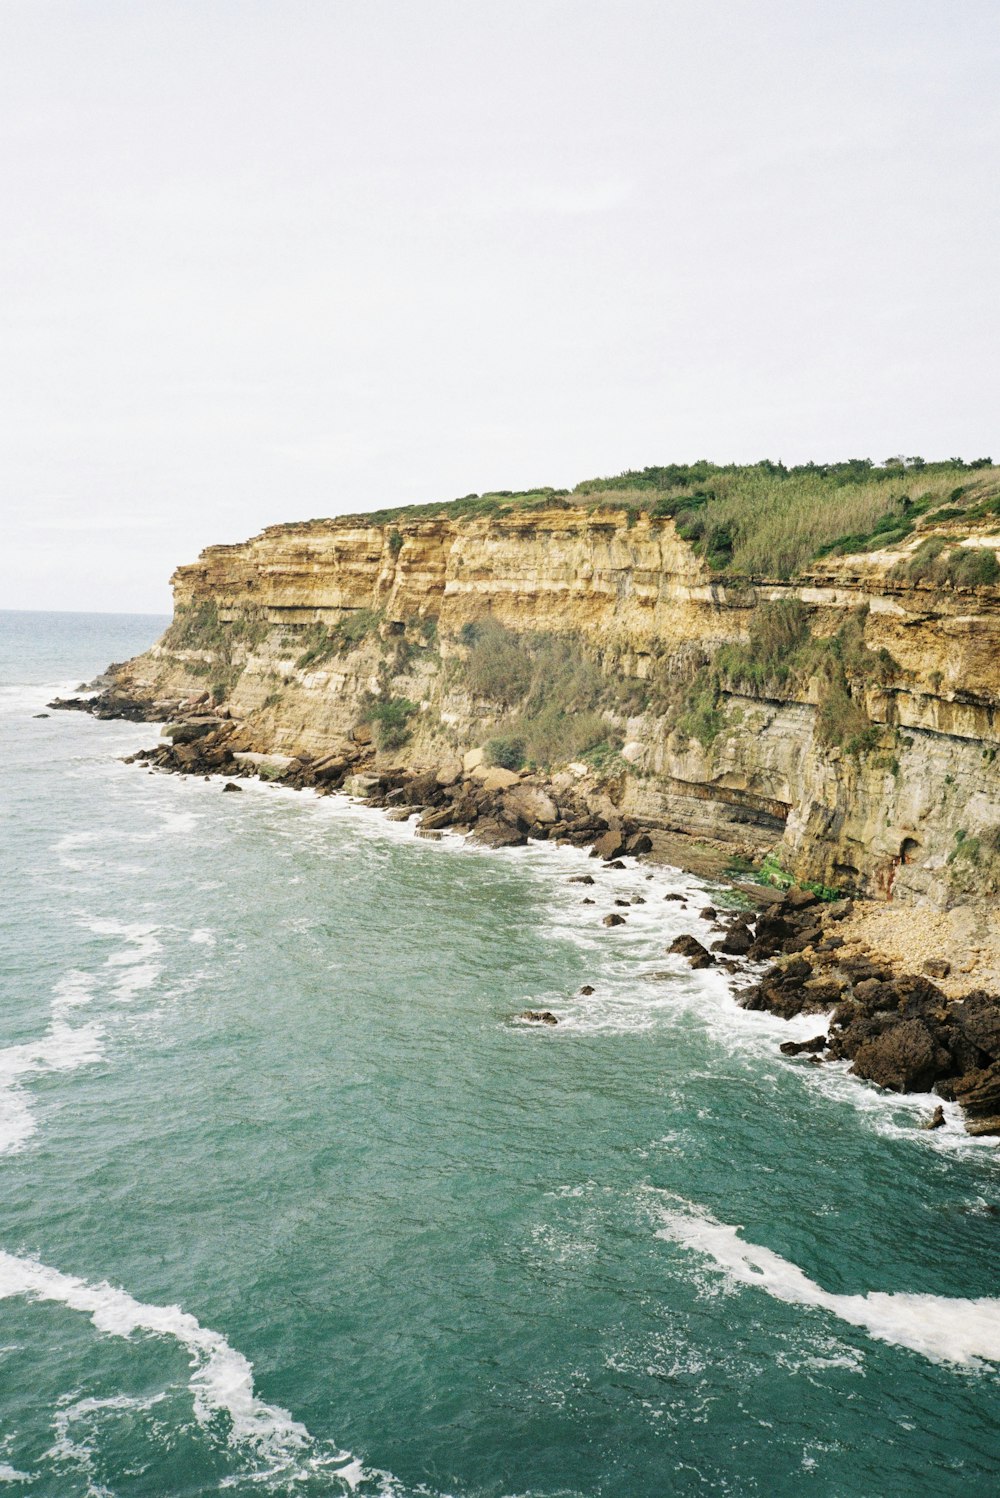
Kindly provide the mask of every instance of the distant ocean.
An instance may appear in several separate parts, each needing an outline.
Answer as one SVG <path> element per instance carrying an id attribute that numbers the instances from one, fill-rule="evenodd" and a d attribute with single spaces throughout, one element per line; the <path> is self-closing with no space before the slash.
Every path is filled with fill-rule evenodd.
<path id="1" fill-rule="evenodd" d="M 931 1099 L 885 1097 L 834 1069 L 781 1058 L 777 1040 L 816 1032 L 815 1016 L 790 1025 L 738 1009 L 720 972 L 694 972 L 664 951 L 679 931 L 708 932 L 698 912 L 721 893 L 671 870 L 607 870 L 574 849 L 477 850 L 451 835 L 433 843 L 359 805 L 248 783 L 242 794 L 120 763 L 157 729 L 44 711 L 47 700 L 151 643 L 166 622 L 152 617 L 0 613 L 0 1492 L 47 1498 L 206 1494 L 391 1495 L 395 1498 L 662 1498 L 666 1495 L 922 1495 L 994 1498 L 1000 1483 L 1000 1154 L 957 1127 L 921 1132 Z M 624 928 L 600 925 L 615 898 L 636 899 Z M 515 1018 L 526 1007 L 553 1009 L 558 1027 L 530 1027 Z"/>

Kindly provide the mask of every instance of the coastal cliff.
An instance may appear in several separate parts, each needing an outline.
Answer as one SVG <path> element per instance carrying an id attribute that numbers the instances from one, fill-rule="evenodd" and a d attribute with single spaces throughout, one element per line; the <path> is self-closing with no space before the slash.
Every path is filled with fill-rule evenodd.
<path id="1" fill-rule="evenodd" d="M 1000 521 L 990 508 L 999 473 L 979 473 L 958 507 L 929 509 L 903 535 L 826 555 L 789 577 L 727 573 L 674 515 L 590 505 L 562 496 L 491 513 L 321 520 L 272 527 L 245 543 L 212 547 L 174 574 L 175 620 L 157 646 L 114 671 L 108 702 L 145 704 L 152 716 L 199 700 L 224 714 L 236 752 L 318 762 L 347 742 L 371 743 L 369 766 L 436 767 L 484 746 L 487 760 L 515 772 L 524 762 L 570 778 L 591 803 L 647 827 L 691 833 L 803 881 L 839 891 L 944 908 L 994 895 L 1000 875 L 1000 589 L 996 582 Z"/>

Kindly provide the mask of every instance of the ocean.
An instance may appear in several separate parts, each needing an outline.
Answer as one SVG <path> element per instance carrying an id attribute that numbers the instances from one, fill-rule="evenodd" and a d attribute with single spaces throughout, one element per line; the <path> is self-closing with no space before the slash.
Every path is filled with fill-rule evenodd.
<path id="1" fill-rule="evenodd" d="M 664 950 L 680 931 L 707 938 L 702 908 L 731 896 L 673 870 L 607 870 L 576 849 L 477 850 L 452 834 L 433 842 L 359 804 L 248 782 L 242 794 L 120 762 L 158 730 L 45 710 L 47 700 L 151 643 L 166 622 L 153 617 L 0 613 L 0 975 L 0 1492 L 50 1498 L 84 1495 L 390 1495 L 395 1498 L 659 1498 L 663 1495 L 995 1495 L 1000 1487 L 1000 1155 L 964 1134 L 953 1108 L 943 1131 L 920 1130 L 936 1099 L 887 1097 L 833 1067 L 780 1057 L 777 1041 L 821 1028 L 740 1010 L 721 972 L 694 972 Z M 635 899 L 623 928 L 600 925 L 615 898 Z M 525 1007 L 553 1009 L 556 1028 L 519 1022 Z"/>

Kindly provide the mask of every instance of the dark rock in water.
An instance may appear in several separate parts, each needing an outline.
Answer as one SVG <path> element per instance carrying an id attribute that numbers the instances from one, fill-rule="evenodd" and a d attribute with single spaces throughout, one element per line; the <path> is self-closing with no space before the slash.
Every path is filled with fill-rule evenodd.
<path id="1" fill-rule="evenodd" d="M 589 897 L 585 897 L 581 902 L 582 904 L 587 905 L 592 905 L 596 904 L 596 901 Z"/>
<path id="2" fill-rule="evenodd" d="M 752 945 L 752 938 L 744 927 L 734 926 L 726 935 L 719 945 L 719 949 L 724 953 L 731 955 L 744 955 L 748 953 Z"/>
<path id="3" fill-rule="evenodd" d="M 553 1026 L 558 1023 L 558 1019 L 551 1011 L 545 1010 L 541 1011 L 531 1010 L 525 1010 L 517 1017 L 522 1020 Z"/>
<path id="4" fill-rule="evenodd" d="M 635 894 L 631 897 L 630 904 L 634 906 L 639 905 L 643 905 L 647 903 L 645 898 L 639 894 Z"/>
<path id="5" fill-rule="evenodd" d="M 929 958 L 922 964 L 922 972 L 933 978 L 947 978 L 951 970 L 951 963 L 942 958 Z"/>
<path id="6" fill-rule="evenodd" d="M 33 715 L 34 718 L 39 719 L 46 719 L 50 717 L 50 714 L 47 712 L 41 712 Z"/>
<path id="7" fill-rule="evenodd" d="M 492 818 L 481 818 L 477 824 L 473 835 L 475 840 L 493 848 L 523 846 L 527 844 L 527 836 L 516 828 Z"/>
<path id="8" fill-rule="evenodd" d="M 227 781 L 222 788 L 223 792 L 241 792 L 244 788 L 234 781 Z"/>
<path id="9" fill-rule="evenodd" d="M 678 893 L 670 892 L 664 895 L 664 901 L 671 902 L 678 902 L 685 903 L 685 897 Z"/>
<path id="10" fill-rule="evenodd" d="M 652 840 L 648 833 L 642 832 L 637 832 L 629 838 L 626 845 L 626 851 L 631 855 L 640 855 L 650 852 L 652 848 Z"/>
<path id="11" fill-rule="evenodd" d="M 707 920 L 716 920 L 718 913 L 715 907 L 709 906 L 705 906 L 699 913 L 700 917 Z"/>
<path id="12" fill-rule="evenodd" d="M 782 1043 L 779 1047 L 780 1052 L 785 1055 L 794 1056 L 802 1054 L 819 1052 L 826 1048 L 828 1038 L 824 1035 L 819 1035 L 809 1040 L 799 1042 L 791 1041 Z"/>
<path id="13" fill-rule="evenodd" d="M 568 881 L 570 884 L 592 885 L 596 882 L 594 878 L 591 874 L 582 874 L 584 875 L 571 876 Z"/>
<path id="14" fill-rule="evenodd" d="M 1000 1062 L 995 1062 L 990 1066 L 947 1081 L 937 1088 L 941 1096 L 958 1101 L 966 1111 L 966 1131 L 976 1136 L 1000 1134 Z"/>
<path id="15" fill-rule="evenodd" d="M 797 956 L 765 974 L 761 981 L 748 991 L 741 1001 L 744 1007 L 751 1010 L 766 1010 L 786 1019 L 792 1018 L 803 1012 L 815 1012 L 825 1007 L 812 998 L 805 986 L 812 973 L 811 965 L 803 957 Z"/>
<path id="16" fill-rule="evenodd" d="M 938 1105 L 929 1119 L 920 1124 L 922 1129 L 930 1131 L 944 1126 L 945 1122 L 944 1110 L 942 1106 Z"/>
<path id="17" fill-rule="evenodd" d="M 925 1024 L 916 1018 L 896 1024 L 879 1036 L 862 1044 L 856 1052 L 852 1069 L 854 1074 L 896 1092 L 927 1091 L 951 1069 L 951 1062 L 947 1051 L 939 1045 Z"/>
<path id="18" fill-rule="evenodd" d="M 589 985 L 583 985 L 579 991 L 580 995 L 585 996 L 591 996 L 595 991 L 594 987 L 588 984 Z"/>
<path id="19" fill-rule="evenodd" d="M 668 953 L 681 955 L 687 958 L 690 966 L 694 969 L 706 968 L 715 964 L 716 958 L 697 939 L 687 933 L 677 937 L 667 949 Z"/>
<path id="20" fill-rule="evenodd" d="M 623 926 L 626 922 L 625 917 L 614 913 L 610 913 L 603 918 L 602 924 L 607 927 Z"/>
<path id="21" fill-rule="evenodd" d="M 616 898 L 614 901 L 615 906 L 621 908 L 629 908 L 631 904 L 631 901 L 621 898 Z"/>
<path id="22" fill-rule="evenodd" d="M 626 866 L 624 863 L 619 860 L 612 860 L 605 865 L 610 870 L 624 870 Z"/>

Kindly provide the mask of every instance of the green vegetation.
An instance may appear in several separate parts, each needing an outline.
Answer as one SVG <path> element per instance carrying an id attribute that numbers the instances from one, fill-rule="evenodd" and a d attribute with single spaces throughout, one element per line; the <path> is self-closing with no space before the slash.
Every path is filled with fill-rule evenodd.
<path id="1" fill-rule="evenodd" d="M 621 742 L 603 710 L 612 703 L 614 692 L 598 665 L 574 638 L 542 634 L 519 635 L 493 620 L 464 626 L 460 639 L 468 648 L 467 658 L 453 668 L 453 680 L 477 699 L 499 709 L 499 733 L 491 742 L 491 762 L 515 769 L 526 763 L 544 767 L 570 761 L 603 748 L 607 754 L 618 748 Z"/>
<path id="2" fill-rule="evenodd" d="M 809 891 L 825 902 L 831 902 L 841 898 L 841 891 L 818 882 L 796 880 L 782 868 L 781 864 L 773 854 L 769 854 L 762 862 L 758 871 L 758 877 L 762 882 L 771 884 L 780 889 L 787 889 L 795 886 Z"/>
<path id="3" fill-rule="evenodd" d="M 408 699 L 385 696 L 377 698 L 369 696 L 364 705 L 365 720 L 375 725 L 377 745 L 380 749 L 391 750 L 403 747 L 411 738 L 410 720 L 418 710 L 417 705 Z"/>
<path id="4" fill-rule="evenodd" d="M 525 745 L 522 738 L 510 736 L 498 736 L 489 740 L 485 746 L 486 760 L 490 765 L 514 771 L 520 769 L 525 764 Z"/>
<path id="5" fill-rule="evenodd" d="M 896 564 L 889 575 L 892 580 L 906 581 L 912 584 L 924 582 L 937 587 L 946 586 L 961 589 L 995 585 L 1000 578 L 1000 564 L 995 551 L 988 547 L 962 547 L 956 544 L 962 538 L 931 535 L 924 539 L 908 559 Z"/>
<path id="6" fill-rule="evenodd" d="M 331 628 L 319 621 L 310 626 L 299 642 L 306 647 L 296 661 L 296 667 L 301 670 L 321 664 L 337 655 L 346 653 L 379 629 L 383 615 L 378 611 L 367 609 L 357 609 L 346 614 Z"/>
<path id="7" fill-rule="evenodd" d="M 889 459 L 879 466 L 864 458 L 829 464 L 808 463 L 790 467 L 766 460 L 752 465 L 717 465 L 706 461 L 646 468 L 580 483 L 571 491 L 548 488 L 467 495 L 451 502 L 396 507 L 348 519 L 375 523 L 501 516 L 557 508 L 624 511 L 629 525 L 645 514 L 655 519 L 674 518 L 680 533 L 716 571 L 736 576 L 794 577 L 819 556 L 888 547 L 908 537 L 921 515 L 982 517 L 1000 515 L 1000 473 L 988 458 L 929 462 L 917 457 Z"/>
<path id="8" fill-rule="evenodd" d="M 817 705 L 817 737 L 826 746 L 840 746 L 853 755 L 874 748 L 880 736 L 852 689 L 853 681 L 887 683 L 899 667 L 887 650 L 871 651 L 864 642 L 865 609 L 855 610 L 832 636 L 818 637 L 811 635 L 806 607 L 796 599 L 761 605 L 754 613 L 747 643 L 723 646 L 710 658 L 685 673 L 671 662 L 667 688 L 654 695 L 655 709 L 669 718 L 677 731 L 709 747 L 725 726 L 724 693 L 728 691 L 753 696 L 784 695 L 790 686 L 813 697 Z"/>
<path id="9" fill-rule="evenodd" d="M 187 663 L 191 674 L 204 677 L 214 675 L 211 693 L 217 702 L 222 702 L 230 695 L 244 668 L 247 654 L 266 638 L 270 625 L 263 613 L 257 609 L 242 610 L 228 620 L 221 620 L 215 600 L 208 600 L 192 605 L 179 605 L 163 640 L 172 649 L 179 651 L 198 651 L 213 654 L 213 662 L 195 661 Z"/>

